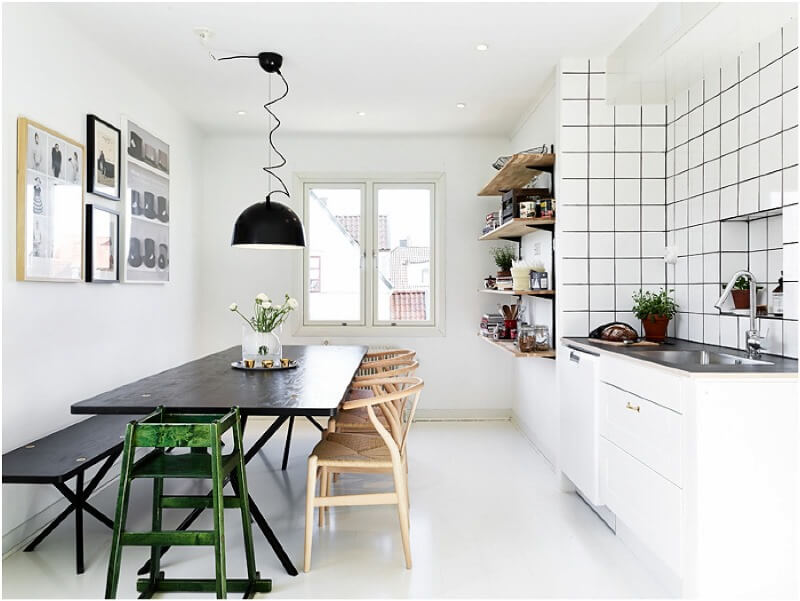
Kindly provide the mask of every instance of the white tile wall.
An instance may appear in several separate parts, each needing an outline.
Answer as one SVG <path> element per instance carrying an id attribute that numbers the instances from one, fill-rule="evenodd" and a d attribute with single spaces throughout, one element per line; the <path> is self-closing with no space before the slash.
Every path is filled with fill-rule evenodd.
<path id="1" fill-rule="evenodd" d="M 630 311 L 633 293 L 644 287 L 662 287 L 666 282 L 664 255 L 666 220 L 666 156 L 667 139 L 665 106 L 610 106 L 605 103 L 605 75 L 594 66 L 590 75 L 584 60 L 562 64 L 561 80 L 562 116 L 558 170 L 562 189 L 558 196 L 562 265 L 559 277 L 559 309 L 562 313 L 562 326 L 564 334 L 587 335 L 589 327 L 620 319 L 639 326 Z M 688 123 L 686 119 L 686 130 L 679 131 L 678 136 L 688 135 Z M 700 127 L 703 112 L 700 108 Z"/>
<path id="2" fill-rule="evenodd" d="M 765 288 L 759 294 L 759 303 L 772 304 L 772 291 L 783 270 L 785 313 L 782 319 L 771 318 L 759 319 L 771 353 L 797 357 L 798 233 L 798 88 L 798 55 L 795 25 L 791 25 L 741 53 L 737 60 L 709 72 L 705 79 L 676 95 L 667 107 L 665 228 L 668 239 L 678 247 L 678 265 L 667 270 L 667 280 L 682 307 L 673 327 L 678 337 L 733 347 L 743 346 L 742 328 L 747 321 L 720 314 L 713 306 L 722 286 L 736 269 L 748 268 Z M 767 217 L 764 211 L 783 207 L 782 215 Z M 642 213 L 642 224 L 646 230 L 651 217 Z M 750 221 L 719 221 L 747 216 Z"/>

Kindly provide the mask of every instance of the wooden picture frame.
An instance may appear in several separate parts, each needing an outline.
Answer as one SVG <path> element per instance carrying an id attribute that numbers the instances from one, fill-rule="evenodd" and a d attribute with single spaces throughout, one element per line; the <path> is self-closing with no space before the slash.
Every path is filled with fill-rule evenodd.
<path id="1" fill-rule="evenodd" d="M 122 165 L 121 144 L 122 134 L 120 129 L 90 113 L 87 117 L 87 192 L 115 201 L 121 201 L 121 187 Z"/>
<path id="2" fill-rule="evenodd" d="M 85 149 L 82 144 L 34 121 L 20 116 L 17 123 L 17 198 L 16 261 L 16 281 L 83 282 L 84 222 L 84 195 Z"/>
<path id="3" fill-rule="evenodd" d="M 118 283 L 120 279 L 120 268 L 119 264 L 120 252 L 120 216 L 118 212 L 95 204 L 86 205 L 86 240 L 85 257 L 86 281 L 94 283 Z M 104 246 L 108 245 L 108 250 L 99 250 Z"/>

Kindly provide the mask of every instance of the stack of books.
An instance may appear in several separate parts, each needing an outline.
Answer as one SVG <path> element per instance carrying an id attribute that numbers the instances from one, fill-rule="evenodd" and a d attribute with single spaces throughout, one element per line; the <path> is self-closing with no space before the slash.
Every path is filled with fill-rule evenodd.
<path id="1" fill-rule="evenodd" d="M 496 290 L 513 290 L 513 277 L 496 277 Z"/>
<path id="2" fill-rule="evenodd" d="M 503 317 L 499 314 L 484 314 L 481 319 L 480 330 L 481 335 L 491 337 L 493 333 L 495 326 L 503 324 Z"/>
<path id="3" fill-rule="evenodd" d="M 483 234 L 489 233 L 498 227 L 499 223 L 499 212 L 495 211 L 486 215 L 486 222 L 485 226 L 482 231 Z"/>

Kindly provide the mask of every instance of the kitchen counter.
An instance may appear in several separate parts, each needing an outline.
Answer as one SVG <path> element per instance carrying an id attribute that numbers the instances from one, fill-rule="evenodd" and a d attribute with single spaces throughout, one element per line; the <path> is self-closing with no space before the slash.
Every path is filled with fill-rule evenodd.
<path id="1" fill-rule="evenodd" d="M 650 351 L 705 351 L 721 353 L 738 357 L 747 358 L 746 352 L 730 348 L 675 339 L 667 339 L 662 345 L 630 346 L 615 346 L 599 343 L 587 337 L 563 337 L 561 341 L 569 347 L 598 354 L 605 353 L 655 365 L 696 377 L 725 375 L 767 376 L 792 377 L 798 378 L 798 360 L 763 353 L 760 360 L 772 362 L 772 365 L 724 365 L 676 364 L 654 356 L 647 356 Z"/>

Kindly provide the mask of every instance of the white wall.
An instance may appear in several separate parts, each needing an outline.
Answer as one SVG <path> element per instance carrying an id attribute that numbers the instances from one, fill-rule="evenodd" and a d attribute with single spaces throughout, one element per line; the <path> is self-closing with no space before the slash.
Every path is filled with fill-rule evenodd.
<path id="1" fill-rule="evenodd" d="M 3 335 L 3 452 L 83 418 L 69 414 L 72 403 L 197 357 L 195 297 L 198 289 L 195 228 L 200 192 L 198 177 L 200 135 L 198 130 L 128 69 L 107 57 L 107 52 L 53 14 L 45 4 L 7 4 L 3 6 L 3 207 L 2 211 Z M 23 115 L 85 143 L 86 113 L 93 113 L 118 126 L 125 114 L 160 136 L 171 145 L 171 283 L 164 285 L 57 284 L 15 281 L 16 119 Z M 4 535 L 59 497 L 43 487 L 3 486 L 3 531 Z M 97 199 L 99 204 L 122 209 L 122 204 Z"/>
<path id="2" fill-rule="evenodd" d="M 338 136 L 294 136 L 277 134 L 276 142 L 290 163 L 281 171 L 291 188 L 293 173 L 384 173 L 445 172 L 445 197 L 438 200 L 446 202 L 445 253 L 446 336 L 412 337 L 330 338 L 331 343 L 387 344 L 408 346 L 417 350 L 426 387 L 420 413 L 453 412 L 462 415 L 508 414 L 513 368 L 512 357 L 478 339 L 479 315 L 488 310 L 495 310 L 495 299 L 476 293 L 486 275 L 495 271 L 486 244 L 477 241 L 486 213 L 493 209 L 496 201 L 475 196 L 492 174 L 491 162 L 507 149 L 507 139 L 472 137 Z M 264 136 L 252 137 L 213 137 L 204 146 L 204 199 L 200 257 L 203 279 L 214 284 L 205 288 L 201 301 L 202 350 L 208 352 L 239 344 L 241 331 L 226 307 L 234 301 L 246 306 L 257 292 L 263 291 L 272 297 L 280 297 L 286 292 L 301 297 L 301 253 L 294 251 L 258 251 L 229 247 L 233 222 L 245 207 L 264 198 L 267 177 L 259 168 L 266 163 L 266 146 Z M 283 343 L 319 343 L 321 338 L 291 336 L 299 322 L 296 316 L 283 327 Z M 295 191 L 290 203 L 297 212 L 302 210 L 301 191 Z"/>
<path id="3" fill-rule="evenodd" d="M 513 360 L 514 370 L 513 413 L 518 425 L 551 463 L 556 464 L 559 434 L 558 398 L 556 392 L 555 361 L 548 359 L 520 358 Z M 518 129 L 510 141 L 510 153 L 545 144 L 556 144 L 557 116 L 556 90 L 554 84 Z M 550 234 L 546 232 L 534 232 L 523 237 L 523 259 L 534 259 L 534 245 L 539 244 L 543 262 L 550 267 Z M 540 299 L 524 299 L 529 323 L 550 325 L 552 334 L 551 304 L 556 301 Z M 556 189 L 556 198 L 558 203 L 559 193 Z"/>

